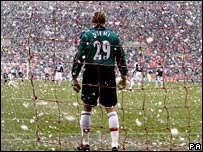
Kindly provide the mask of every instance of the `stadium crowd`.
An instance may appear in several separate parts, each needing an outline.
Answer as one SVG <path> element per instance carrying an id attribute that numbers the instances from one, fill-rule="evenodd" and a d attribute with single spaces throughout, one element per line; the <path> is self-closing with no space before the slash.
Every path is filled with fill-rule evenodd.
<path id="1" fill-rule="evenodd" d="M 1 74 L 5 66 L 15 67 L 17 71 L 21 62 L 26 66 L 30 64 L 34 78 L 40 79 L 45 76 L 44 68 L 51 68 L 51 75 L 54 76 L 55 67 L 60 61 L 64 67 L 64 78 L 70 79 L 71 75 L 71 68 L 74 56 L 77 50 L 78 40 L 81 33 L 79 32 L 89 29 L 91 25 L 90 18 L 94 11 L 101 9 L 107 14 L 107 27 L 114 31 L 119 33 L 125 51 L 127 56 L 129 72 L 131 74 L 134 69 L 134 64 L 136 59 L 142 60 L 142 65 L 145 72 L 150 74 L 154 77 L 157 65 L 161 63 L 165 70 L 165 78 L 169 81 L 176 81 L 179 79 L 189 79 L 195 81 L 202 80 L 202 1 L 187 1 L 183 2 L 177 1 L 158 1 L 154 2 L 150 1 L 63 1 L 31 1 L 27 2 L 23 1 L 1 1 Z M 26 74 L 29 68 L 24 69 Z"/>

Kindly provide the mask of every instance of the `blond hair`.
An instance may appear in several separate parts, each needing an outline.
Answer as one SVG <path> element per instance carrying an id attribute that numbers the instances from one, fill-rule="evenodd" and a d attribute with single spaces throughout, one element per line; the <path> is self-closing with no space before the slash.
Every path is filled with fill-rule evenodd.
<path id="1" fill-rule="evenodd" d="M 95 26 L 99 26 L 104 25 L 106 20 L 105 13 L 100 11 L 99 12 L 95 12 L 93 16 L 92 17 L 92 22 Z"/>

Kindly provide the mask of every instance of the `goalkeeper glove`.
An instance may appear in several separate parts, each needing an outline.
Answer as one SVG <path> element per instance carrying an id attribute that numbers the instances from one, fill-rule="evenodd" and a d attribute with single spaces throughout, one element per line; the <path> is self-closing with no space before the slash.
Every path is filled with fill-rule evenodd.
<path id="1" fill-rule="evenodd" d="M 74 91 L 78 93 L 79 92 L 81 88 L 79 84 L 78 83 L 77 78 L 73 78 L 72 81 L 72 86 Z"/>
<path id="2" fill-rule="evenodd" d="M 121 90 L 125 88 L 126 86 L 126 76 L 122 75 L 122 77 L 120 78 L 122 78 L 119 83 L 118 85 L 118 89 Z"/>

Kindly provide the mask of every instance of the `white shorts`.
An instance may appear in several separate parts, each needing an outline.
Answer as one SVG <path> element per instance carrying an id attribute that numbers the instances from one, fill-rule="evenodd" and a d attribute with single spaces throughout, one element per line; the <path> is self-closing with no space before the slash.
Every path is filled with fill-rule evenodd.
<path id="1" fill-rule="evenodd" d="M 16 77 L 11 73 L 9 73 L 8 76 L 9 79 L 12 80 Z"/>
<path id="2" fill-rule="evenodd" d="M 142 72 L 136 72 L 134 78 L 133 76 L 133 80 L 138 81 L 136 82 L 141 82 L 142 80 Z"/>
<path id="3" fill-rule="evenodd" d="M 62 80 L 62 72 L 56 72 L 55 79 L 56 80 Z"/>
<path id="4" fill-rule="evenodd" d="M 157 80 L 158 82 L 162 82 L 163 81 L 163 77 L 161 76 L 157 76 Z"/>

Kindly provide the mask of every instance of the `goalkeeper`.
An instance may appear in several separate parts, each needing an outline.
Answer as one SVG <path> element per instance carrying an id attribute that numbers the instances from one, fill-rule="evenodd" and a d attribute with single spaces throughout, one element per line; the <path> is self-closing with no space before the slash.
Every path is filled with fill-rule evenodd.
<path id="1" fill-rule="evenodd" d="M 81 112 L 80 127 L 81 125 L 82 140 L 83 138 L 81 145 L 77 149 L 81 151 L 90 151 L 89 134 L 91 123 L 91 108 L 97 105 L 97 99 L 99 103 L 105 107 L 109 121 L 109 128 L 111 136 L 111 145 L 112 151 L 118 151 L 119 125 L 118 116 L 115 107 L 117 103 L 116 84 L 115 77 L 115 63 L 117 63 L 118 68 L 121 74 L 122 79 L 119 83 L 119 89 L 122 89 L 126 87 L 126 77 L 128 71 L 126 65 L 126 57 L 121 45 L 120 41 L 119 36 L 112 31 L 105 28 L 105 16 L 104 12 L 95 12 L 92 18 L 93 28 L 81 34 L 79 44 L 78 51 L 74 58 L 74 62 L 72 68 L 72 83 L 73 89 L 79 93 L 80 87 L 78 83 L 77 78 L 81 70 L 82 65 L 84 64 L 84 70 L 82 82 L 82 91 L 81 98 L 84 103 L 83 111 Z"/>

